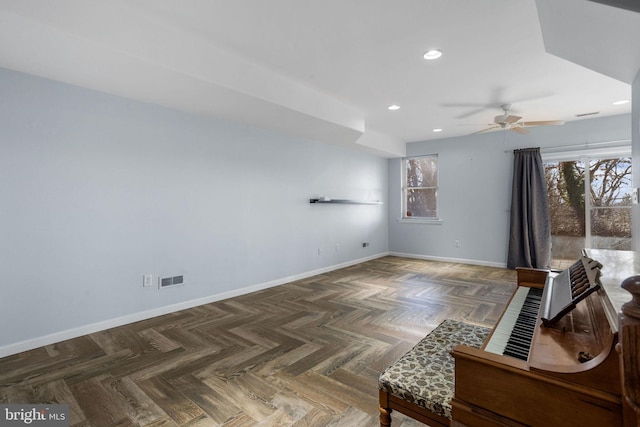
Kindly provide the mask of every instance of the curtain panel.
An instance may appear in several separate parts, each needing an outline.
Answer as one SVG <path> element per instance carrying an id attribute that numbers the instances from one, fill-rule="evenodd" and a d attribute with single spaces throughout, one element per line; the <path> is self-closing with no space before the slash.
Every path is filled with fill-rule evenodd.
<path id="1" fill-rule="evenodd" d="M 549 268 L 551 260 L 551 240 L 549 206 L 547 187 L 544 170 L 539 148 L 527 148 L 529 149 L 514 150 L 514 159 L 512 193 L 510 220 L 510 233 L 507 266 L 512 269 L 518 267 L 541 268 Z"/>

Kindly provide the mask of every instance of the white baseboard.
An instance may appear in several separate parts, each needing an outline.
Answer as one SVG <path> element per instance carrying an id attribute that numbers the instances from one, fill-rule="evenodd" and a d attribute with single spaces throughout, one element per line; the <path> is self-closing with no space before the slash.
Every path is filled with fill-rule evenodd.
<path id="1" fill-rule="evenodd" d="M 386 252 L 298 274 L 266 282 L 208 296 L 140 312 L 78 327 L 0 347 L 0 358 L 70 339 L 116 327 L 194 307 L 222 300 L 277 286 L 350 266 L 389 255 L 390 253 Z"/>
<path id="2" fill-rule="evenodd" d="M 389 252 L 388 255 L 409 258 L 437 261 L 457 263 L 484 266 L 503 268 L 507 267 L 506 263 L 501 263 L 484 261 L 463 259 L 456 258 L 440 257 L 424 255 L 403 253 L 395 252 Z"/>

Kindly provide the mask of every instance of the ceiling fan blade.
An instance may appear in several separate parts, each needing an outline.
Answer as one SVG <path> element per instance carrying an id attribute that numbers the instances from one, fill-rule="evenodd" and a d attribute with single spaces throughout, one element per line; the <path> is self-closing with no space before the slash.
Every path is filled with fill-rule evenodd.
<path id="1" fill-rule="evenodd" d="M 492 130 L 502 128 L 499 126 L 493 126 L 482 130 L 471 133 L 470 135 L 480 134 L 483 133 L 488 132 Z"/>
<path id="2" fill-rule="evenodd" d="M 566 121 L 562 120 L 550 120 L 546 121 L 535 121 L 523 122 L 522 125 L 525 126 L 536 126 L 557 125 L 564 125 Z"/>
<path id="3" fill-rule="evenodd" d="M 514 126 L 509 128 L 509 130 L 510 130 L 520 134 L 526 134 L 530 132 L 522 126 Z"/>
<path id="4" fill-rule="evenodd" d="M 505 117 L 502 121 L 507 124 L 511 124 L 515 123 L 521 119 L 523 118 L 519 116 L 509 115 L 506 117 Z"/>

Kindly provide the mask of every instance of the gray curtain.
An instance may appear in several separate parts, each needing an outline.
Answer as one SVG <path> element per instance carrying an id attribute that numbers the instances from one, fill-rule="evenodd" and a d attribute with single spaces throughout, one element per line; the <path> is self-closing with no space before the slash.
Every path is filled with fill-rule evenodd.
<path id="1" fill-rule="evenodd" d="M 514 160 L 512 194 L 510 232 L 508 258 L 507 264 L 508 268 L 522 267 L 537 268 L 549 268 L 551 259 L 551 241 L 549 207 L 547 188 L 542 160 L 539 148 L 529 148 L 514 151 Z"/>

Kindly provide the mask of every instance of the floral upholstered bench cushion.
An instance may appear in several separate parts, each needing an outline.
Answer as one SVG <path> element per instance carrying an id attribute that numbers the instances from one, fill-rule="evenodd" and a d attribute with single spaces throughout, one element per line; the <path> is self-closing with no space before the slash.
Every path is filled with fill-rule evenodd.
<path id="1" fill-rule="evenodd" d="M 490 332 L 490 328 L 481 327 L 454 320 L 445 320 L 415 346 L 397 361 L 383 372 L 379 378 L 379 388 L 441 416 L 451 419 L 451 401 L 454 391 L 454 359 L 449 353 L 456 345 L 461 344 L 479 348 Z"/>

